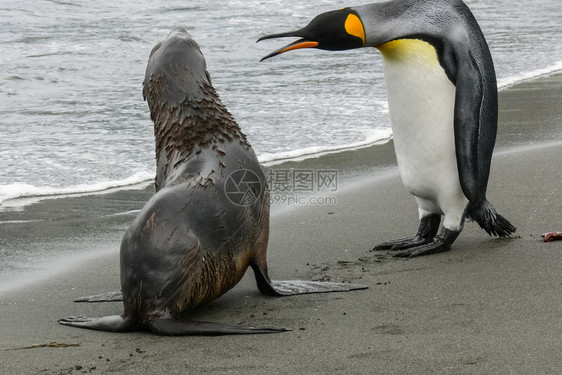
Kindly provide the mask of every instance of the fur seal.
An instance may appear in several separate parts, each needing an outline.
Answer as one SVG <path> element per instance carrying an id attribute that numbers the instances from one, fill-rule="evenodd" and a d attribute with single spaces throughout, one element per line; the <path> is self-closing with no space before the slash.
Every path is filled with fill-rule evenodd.
<path id="1" fill-rule="evenodd" d="M 260 293 L 273 296 L 365 289 L 364 285 L 305 281 L 271 281 L 268 275 L 266 256 L 269 232 L 269 194 L 264 173 L 252 148 L 232 116 L 223 105 L 211 83 L 205 60 L 198 45 L 184 28 L 176 28 L 151 51 L 143 86 L 143 94 L 148 103 L 155 133 L 157 168 L 155 183 L 156 193 L 145 205 L 123 237 L 120 252 L 121 293 L 105 294 L 81 298 L 77 301 L 123 301 L 124 314 L 98 318 L 68 317 L 58 321 L 64 325 L 113 332 L 145 330 L 164 335 L 205 335 L 271 333 L 287 330 L 275 327 L 248 327 L 218 323 L 189 321 L 189 311 L 215 300 L 239 282 L 249 266 L 253 268 Z M 234 199 L 233 194 L 240 193 L 244 199 Z"/>
<path id="2" fill-rule="evenodd" d="M 448 251 L 462 230 L 466 218 L 474 219 L 488 234 L 504 237 L 514 233 L 516 228 L 493 207 L 486 197 L 486 193 L 497 128 L 497 88 L 494 66 L 488 46 L 482 32 L 469 8 L 460 0 L 394 0 L 341 9 L 317 15 L 305 28 L 294 31 L 263 36 L 260 40 L 283 37 L 299 37 L 300 39 L 265 56 L 262 60 L 293 50 L 304 48 L 315 48 L 327 50 L 342 50 L 373 46 L 381 51 L 395 148 L 399 169 L 404 185 L 416 199 L 420 221 L 417 234 L 412 237 L 381 243 L 374 250 L 396 250 L 395 255 L 409 257 Z M 437 234 L 443 216 L 442 232 Z"/>

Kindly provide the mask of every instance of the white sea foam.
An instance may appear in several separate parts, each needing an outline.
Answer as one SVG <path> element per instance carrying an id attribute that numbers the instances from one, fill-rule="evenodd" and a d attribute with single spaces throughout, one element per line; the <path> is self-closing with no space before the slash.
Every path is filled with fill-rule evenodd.
<path id="1" fill-rule="evenodd" d="M 39 187 L 28 184 L 17 183 L 6 185 L 0 185 L 0 207 L 6 207 L 23 206 L 48 197 L 72 196 L 110 191 L 114 189 L 131 188 L 143 188 L 154 179 L 154 173 L 146 171 L 140 171 L 125 179 L 113 181 L 105 181 L 93 184 L 83 184 L 67 187 Z"/>
<path id="2" fill-rule="evenodd" d="M 365 137 L 363 140 L 349 144 L 343 145 L 334 145 L 328 146 L 324 145 L 298 149 L 294 150 L 276 153 L 263 153 L 258 156 L 259 161 L 266 166 L 270 166 L 282 163 L 288 161 L 298 161 L 306 159 L 319 157 L 328 154 L 358 149 L 378 144 L 382 144 L 387 142 L 391 139 L 392 133 L 391 129 L 373 129 L 365 132 Z"/>
<path id="3" fill-rule="evenodd" d="M 147 171 L 141 171 L 125 179 L 116 181 L 105 181 L 93 184 L 83 184 L 67 187 L 40 187 L 23 183 L 17 183 L 6 185 L 0 185 L 0 207 L 6 207 L 23 206 L 50 197 L 71 196 L 97 193 L 117 189 L 143 187 L 153 180 L 155 174 Z M 258 156 L 259 161 L 267 167 L 289 161 L 299 161 L 310 158 L 316 158 L 328 154 L 358 149 L 388 142 L 392 137 L 392 129 L 373 129 L 365 132 L 364 139 L 350 144 L 332 145 L 321 145 L 274 153 L 263 153 Z M 502 90 L 521 82 L 557 72 L 562 70 L 562 60 L 543 68 L 529 71 L 509 77 L 498 79 L 498 88 Z M 387 112 L 388 108 L 382 108 L 381 113 Z"/>
<path id="4" fill-rule="evenodd" d="M 498 88 L 501 90 L 521 82 L 539 77 L 545 75 L 551 74 L 558 71 L 562 71 L 562 60 L 555 63 L 544 68 L 524 72 L 517 75 L 505 78 L 498 79 Z"/>

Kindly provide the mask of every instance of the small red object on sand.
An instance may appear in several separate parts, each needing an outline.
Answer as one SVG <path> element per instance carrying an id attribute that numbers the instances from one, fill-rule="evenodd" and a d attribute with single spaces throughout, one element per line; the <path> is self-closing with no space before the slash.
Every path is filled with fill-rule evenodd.
<path id="1" fill-rule="evenodd" d="M 561 240 L 562 238 L 562 232 L 548 232 L 541 235 L 542 239 L 543 237 L 544 242 L 548 242 L 556 240 Z"/>

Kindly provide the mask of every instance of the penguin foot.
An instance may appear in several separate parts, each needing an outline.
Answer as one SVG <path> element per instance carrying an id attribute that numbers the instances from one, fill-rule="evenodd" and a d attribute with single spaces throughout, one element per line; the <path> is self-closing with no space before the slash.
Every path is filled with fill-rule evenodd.
<path id="1" fill-rule="evenodd" d="M 386 242 L 380 244 L 376 246 L 372 249 L 376 251 L 385 250 L 401 250 L 421 246 L 428 243 L 432 242 L 434 240 L 431 238 L 426 238 L 416 235 L 415 237 L 409 238 L 404 238 Z"/>
<path id="2" fill-rule="evenodd" d="M 440 238 L 436 238 L 432 243 L 426 244 L 420 246 L 414 247 L 404 250 L 399 251 L 393 254 L 394 257 L 415 257 L 424 255 L 428 255 L 448 251 L 450 250 L 450 245 Z"/>
<path id="3" fill-rule="evenodd" d="M 376 246 L 373 250 L 377 251 L 380 250 L 401 250 L 421 246 L 426 244 L 430 244 L 437 233 L 441 219 L 441 215 L 437 214 L 430 214 L 421 218 L 417 234 L 413 237 L 409 238 L 404 238 L 396 240 L 385 242 Z"/>
<path id="4" fill-rule="evenodd" d="M 442 252 L 449 251 L 453 242 L 455 241 L 459 234 L 460 234 L 461 230 L 455 231 L 450 230 L 444 227 L 441 232 L 432 242 L 424 244 L 420 246 L 412 247 L 408 249 L 399 251 L 394 254 L 394 257 L 416 257 L 418 256 L 434 254 Z"/>

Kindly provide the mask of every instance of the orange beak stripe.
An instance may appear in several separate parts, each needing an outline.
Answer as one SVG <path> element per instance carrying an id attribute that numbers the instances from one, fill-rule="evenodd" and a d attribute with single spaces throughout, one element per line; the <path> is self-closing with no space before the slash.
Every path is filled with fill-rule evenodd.
<path id="1" fill-rule="evenodd" d="M 278 53 L 282 53 L 293 50 L 305 48 L 313 48 L 317 46 L 318 46 L 319 43 L 318 42 L 308 41 L 307 42 L 303 42 L 295 45 L 290 46 L 285 49 L 282 50 Z"/>

